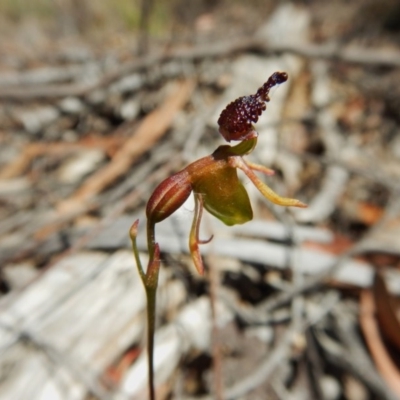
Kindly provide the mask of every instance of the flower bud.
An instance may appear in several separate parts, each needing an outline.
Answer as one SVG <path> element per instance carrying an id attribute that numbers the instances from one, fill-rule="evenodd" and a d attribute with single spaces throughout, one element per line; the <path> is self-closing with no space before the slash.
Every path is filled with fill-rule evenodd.
<path id="1" fill-rule="evenodd" d="M 187 200 L 192 190 L 192 188 L 188 172 L 185 169 L 162 181 L 154 191 L 147 204 L 146 213 L 147 218 L 154 224 L 160 222 L 172 214 Z"/>

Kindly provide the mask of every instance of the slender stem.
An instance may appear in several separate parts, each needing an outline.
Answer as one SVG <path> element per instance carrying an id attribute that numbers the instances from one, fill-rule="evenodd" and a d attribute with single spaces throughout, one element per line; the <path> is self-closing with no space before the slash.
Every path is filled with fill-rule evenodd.
<path id="1" fill-rule="evenodd" d="M 152 221 L 150 217 L 147 220 L 147 238 L 148 252 L 150 259 L 149 264 L 152 260 L 152 258 L 155 252 L 155 225 Z"/>
<path id="2" fill-rule="evenodd" d="M 147 304 L 147 342 L 148 364 L 148 373 L 149 377 L 148 381 L 149 391 L 149 396 L 150 400 L 155 400 L 155 395 L 154 372 L 154 347 L 155 325 L 156 296 L 156 288 L 146 288 Z"/>
<path id="3" fill-rule="evenodd" d="M 211 254 L 206 258 L 209 264 L 210 300 L 212 321 L 212 348 L 213 364 L 214 376 L 215 396 L 216 400 L 224 400 L 223 389 L 223 378 L 221 345 L 222 343 L 221 333 L 217 321 L 217 317 L 216 302 L 218 291 L 220 287 L 220 274 L 213 254 L 213 250 L 211 250 Z"/>
<path id="4" fill-rule="evenodd" d="M 147 347 L 148 356 L 149 394 L 150 400 L 155 400 L 154 370 L 154 346 L 155 326 L 156 304 L 156 294 L 158 283 L 158 276 L 160 264 L 159 253 L 159 248 L 157 244 L 154 244 L 154 250 L 153 257 L 149 262 L 146 274 L 146 281 L 145 286 L 147 301 L 147 336 L 148 340 Z"/>
<path id="5" fill-rule="evenodd" d="M 142 281 L 144 286 L 146 286 L 146 276 L 142 266 L 136 241 L 136 236 L 137 238 L 139 220 L 136 220 L 132 226 L 129 233 L 131 241 L 132 246 L 132 250 L 135 258 L 137 268 Z"/>
<path id="6" fill-rule="evenodd" d="M 155 400 L 154 367 L 154 347 L 155 325 L 156 303 L 156 294 L 158 283 L 158 276 L 160 264 L 160 253 L 158 245 L 153 241 L 148 243 L 149 249 L 149 260 L 146 273 L 144 271 L 141 262 L 137 246 L 136 240 L 138 229 L 138 220 L 132 226 L 130 232 L 130 236 L 132 244 L 132 248 L 135 258 L 139 274 L 145 287 L 147 302 L 147 343 L 148 365 L 148 376 L 149 400 Z M 148 238 L 154 239 L 154 224 L 148 224 Z"/>

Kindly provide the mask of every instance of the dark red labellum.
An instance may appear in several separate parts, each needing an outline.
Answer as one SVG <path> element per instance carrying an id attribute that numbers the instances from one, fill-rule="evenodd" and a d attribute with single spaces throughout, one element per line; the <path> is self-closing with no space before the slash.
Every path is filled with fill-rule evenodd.
<path id="1" fill-rule="evenodd" d="M 265 102 L 269 101 L 268 95 L 271 88 L 276 85 L 284 82 L 289 78 L 286 72 L 275 72 L 254 95 L 245 96 L 237 99 L 226 107 L 222 112 L 218 120 L 219 131 L 226 141 L 237 140 L 239 141 L 253 138 L 257 135 L 252 124 L 257 122 L 259 117 L 266 108 Z"/>

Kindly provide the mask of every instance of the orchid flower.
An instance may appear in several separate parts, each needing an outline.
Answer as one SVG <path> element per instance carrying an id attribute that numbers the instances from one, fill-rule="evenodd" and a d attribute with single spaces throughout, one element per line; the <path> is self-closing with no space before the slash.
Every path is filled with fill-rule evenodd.
<path id="1" fill-rule="evenodd" d="M 203 241 L 199 237 L 199 231 L 202 214 L 204 209 L 227 225 L 243 224 L 253 218 L 252 207 L 247 193 L 237 174 L 238 169 L 244 173 L 268 201 L 283 206 L 306 207 L 304 203 L 298 200 L 279 196 L 256 175 L 254 170 L 272 176 L 275 172 L 263 166 L 246 161 L 243 157 L 253 151 L 256 147 L 258 134 L 252 125 L 267 107 L 265 103 L 270 100 L 268 96 L 270 88 L 287 80 L 287 73 L 276 72 L 268 80 L 254 95 L 241 97 L 228 105 L 222 112 L 218 121 L 220 134 L 229 142 L 233 140 L 241 142 L 235 146 L 221 145 L 210 155 L 198 160 L 161 182 L 148 200 L 146 211 L 147 223 L 147 237 L 149 260 L 146 273 L 142 267 L 136 244 L 138 221 L 133 224 L 130 233 L 134 253 L 140 276 L 146 289 L 148 304 L 148 342 L 150 399 L 154 400 L 153 362 L 155 298 L 160 264 L 160 250 L 155 238 L 155 225 L 170 216 L 185 202 L 192 192 L 194 193 L 195 207 L 192 225 L 189 237 L 189 249 L 194 265 L 200 274 L 204 274 L 204 267 L 198 245 L 208 243 L 212 238 Z"/>

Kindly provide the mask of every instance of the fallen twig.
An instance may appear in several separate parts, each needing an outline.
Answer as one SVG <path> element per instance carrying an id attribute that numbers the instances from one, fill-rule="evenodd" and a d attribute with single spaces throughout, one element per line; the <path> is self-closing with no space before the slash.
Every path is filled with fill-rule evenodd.
<path id="1" fill-rule="evenodd" d="M 28 88 L 24 86 L 14 86 L 0 87 L 0 98 L 6 99 L 25 100 L 40 98 L 57 98 L 69 96 L 83 96 L 96 89 L 106 86 L 124 76 L 133 72 L 145 69 L 173 59 L 180 61 L 193 61 L 204 58 L 214 57 L 219 58 L 247 51 L 265 54 L 284 53 L 289 53 L 309 58 L 315 58 L 374 66 L 400 67 L 400 52 L 394 50 L 368 49 L 352 47 L 347 48 L 339 45 L 327 43 L 323 44 L 288 44 L 272 45 L 257 37 L 237 38 L 233 40 L 210 43 L 189 49 L 174 49 L 154 54 L 127 62 L 106 73 L 103 77 L 89 83 L 76 83 L 61 85 L 47 85 Z"/>
<path id="2" fill-rule="evenodd" d="M 89 177 L 85 183 L 70 198 L 65 200 L 58 205 L 58 211 L 62 213 L 68 211 L 81 208 L 84 203 L 96 195 L 108 186 L 124 173 L 128 171 L 129 168 L 136 158 L 150 149 L 154 144 L 167 130 L 170 126 L 176 113 L 185 105 L 189 98 L 194 87 L 193 81 L 187 80 L 178 84 L 178 88 L 165 100 L 163 104 L 144 119 L 136 131 L 125 144 L 121 150 L 116 153 L 111 162 L 99 170 L 93 175 Z"/>

